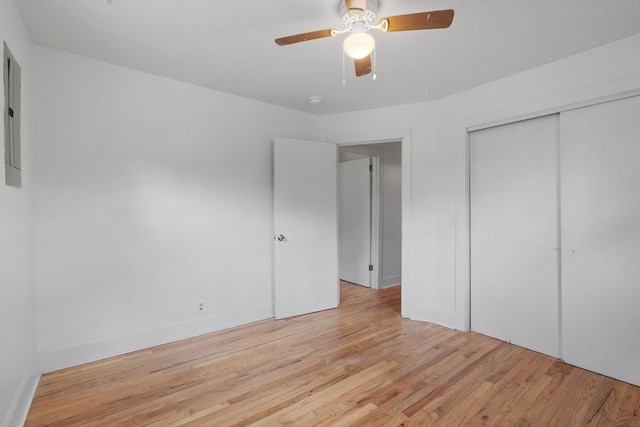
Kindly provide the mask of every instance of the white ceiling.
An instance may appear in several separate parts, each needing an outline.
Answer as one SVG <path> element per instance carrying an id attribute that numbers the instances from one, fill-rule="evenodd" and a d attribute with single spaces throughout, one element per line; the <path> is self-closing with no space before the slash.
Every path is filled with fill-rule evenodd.
<path id="1" fill-rule="evenodd" d="M 353 62 L 347 58 L 346 85 L 342 84 L 342 37 L 317 40 L 281 47 L 274 43 L 274 38 L 310 31 L 340 27 L 338 0 L 16 0 L 22 12 L 27 28 L 34 43 L 119 65 L 314 114 L 326 114 L 433 100 L 635 34 L 640 32 L 640 0 L 380 0 L 379 17 L 450 8 L 455 9 L 455 18 L 450 29 L 373 34 L 377 41 L 376 62 L 378 79 L 354 76 Z M 324 100 L 318 107 L 307 102 L 311 95 L 321 96 Z"/>

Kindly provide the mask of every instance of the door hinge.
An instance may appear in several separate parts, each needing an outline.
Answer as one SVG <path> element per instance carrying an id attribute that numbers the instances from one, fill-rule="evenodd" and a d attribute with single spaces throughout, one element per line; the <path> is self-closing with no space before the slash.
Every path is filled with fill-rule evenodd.
<path id="1" fill-rule="evenodd" d="M 372 172 L 374 167 L 373 164 L 370 164 L 369 167 L 369 171 Z"/>
<path id="2" fill-rule="evenodd" d="M 369 267 L 369 271 L 373 271 L 373 265 L 370 264 Z"/>
<path id="3" fill-rule="evenodd" d="M 10 106 L 8 109 L 8 113 L 9 117 L 13 118 L 14 116 L 14 111 Z"/>

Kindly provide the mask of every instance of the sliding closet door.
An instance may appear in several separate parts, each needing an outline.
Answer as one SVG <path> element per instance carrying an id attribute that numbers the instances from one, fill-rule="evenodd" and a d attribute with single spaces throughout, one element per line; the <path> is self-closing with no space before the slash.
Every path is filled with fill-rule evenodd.
<path id="1" fill-rule="evenodd" d="M 561 184 L 562 208 L 563 355 L 567 362 L 640 386 L 640 96 L 569 111 L 561 114 L 562 168 Z"/>
<path id="2" fill-rule="evenodd" d="M 558 219 L 558 116 L 553 115 L 477 131 L 470 134 L 471 304 L 471 328 L 475 331 L 553 356 L 559 357 Z"/>

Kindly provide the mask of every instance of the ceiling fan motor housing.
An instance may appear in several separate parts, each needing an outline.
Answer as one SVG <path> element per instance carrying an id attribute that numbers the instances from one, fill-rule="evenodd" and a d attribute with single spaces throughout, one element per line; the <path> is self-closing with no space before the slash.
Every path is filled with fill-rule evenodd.
<path id="1" fill-rule="evenodd" d="M 339 9 L 341 16 L 345 17 L 346 14 L 357 20 L 366 20 L 372 14 L 374 22 L 378 11 L 378 0 L 341 0 L 340 2 Z"/>

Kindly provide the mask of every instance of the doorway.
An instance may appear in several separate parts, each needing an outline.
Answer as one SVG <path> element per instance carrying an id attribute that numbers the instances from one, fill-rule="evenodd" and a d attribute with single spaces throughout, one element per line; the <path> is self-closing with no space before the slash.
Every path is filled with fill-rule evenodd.
<path id="1" fill-rule="evenodd" d="M 396 232 L 396 239 L 400 241 L 396 255 L 400 262 L 400 268 L 396 277 L 392 276 L 382 263 L 377 264 L 382 267 L 383 280 L 389 280 L 390 285 L 402 283 L 401 300 L 401 315 L 412 319 L 411 289 L 413 285 L 411 273 L 411 162 L 411 130 L 401 129 L 331 138 L 326 143 L 277 137 L 274 140 L 274 229 L 273 274 L 274 312 L 276 319 L 338 307 L 339 303 L 339 278 L 337 182 L 338 149 L 350 146 L 366 145 L 377 147 L 389 142 L 395 142 L 399 145 L 400 158 L 395 169 L 400 178 L 400 189 L 390 194 L 401 201 L 391 208 L 400 211 L 400 233 Z M 384 282 L 377 287 L 389 287 Z"/>
<path id="2" fill-rule="evenodd" d="M 402 150 L 400 141 L 341 146 L 339 148 L 339 176 L 338 180 L 339 206 L 339 269 L 340 279 L 377 290 L 401 284 L 402 278 Z"/>

